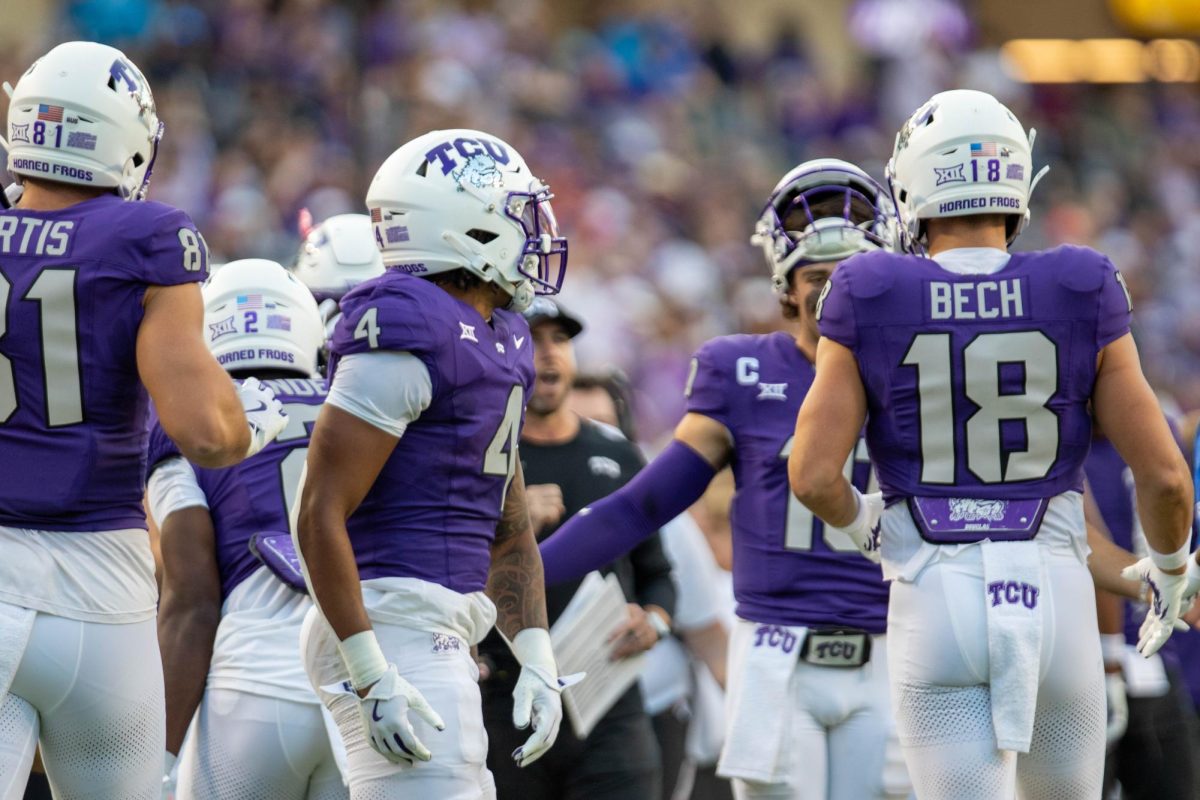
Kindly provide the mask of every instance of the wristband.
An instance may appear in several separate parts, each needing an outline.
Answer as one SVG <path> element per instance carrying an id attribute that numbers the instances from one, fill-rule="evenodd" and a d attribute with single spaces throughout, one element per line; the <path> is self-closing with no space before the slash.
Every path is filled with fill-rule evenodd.
<path id="1" fill-rule="evenodd" d="M 1103 662 L 1107 665 L 1113 665 L 1120 664 L 1123 658 L 1126 643 L 1123 634 L 1101 634 L 1100 639 Z"/>
<path id="2" fill-rule="evenodd" d="M 670 636 L 671 630 L 670 626 L 662 616 L 653 611 L 647 610 L 646 614 L 650 625 L 654 630 L 657 636 L 660 641 Z"/>
<path id="3" fill-rule="evenodd" d="M 557 675 L 557 667 L 554 657 L 550 636 L 548 630 L 544 628 L 531 627 L 523 629 L 514 636 L 511 648 L 519 663 L 523 666 L 540 667 L 547 670 L 553 675 Z"/>
<path id="4" fill-rule="evenodd" d="M 842 531 L 851 532 L 858 532 L 866 528 L 868 522 L 869 510 L 862 492 L 856 487 L 851 484 L 851 486 L 856 506 L 855 516 L 851 522 L 840 528 L 836 526 L 830 526 Z"/>
<path id="5" fill-rule="evenodd" d="M 1168 554 L 1159 553 L 1152 547 L 1148 547 L 1149 557 L 1156 567 L 1161 570 L 1177 569 L 1186 565 L 1190 552 L 1189 548 L 1190 542 L 1186 540 L 1178 550 Z"/>
<path id="6" fill-rule="evenodd" d="M 350 682 L 356 690 L 367 688 L 380 679 L 388 669 L 388 663 L 379 645 L 374 630 L 366 630 L 353 635 L 338 643 L 338 649 L 350 675 Z"/>

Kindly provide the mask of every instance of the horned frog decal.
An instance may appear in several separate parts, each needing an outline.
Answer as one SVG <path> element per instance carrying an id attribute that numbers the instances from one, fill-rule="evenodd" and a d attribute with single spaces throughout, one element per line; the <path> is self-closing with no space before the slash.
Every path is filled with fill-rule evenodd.
<path id="1" fill-rule="evenodd" d="M 985 500 L 961 498 L 951 498 L 949 502 L 951 521 L 963 521 L 967 522 L 988 521 L 998 522 L 1003 520 L 1007 504 L 1006 500 Z"/>

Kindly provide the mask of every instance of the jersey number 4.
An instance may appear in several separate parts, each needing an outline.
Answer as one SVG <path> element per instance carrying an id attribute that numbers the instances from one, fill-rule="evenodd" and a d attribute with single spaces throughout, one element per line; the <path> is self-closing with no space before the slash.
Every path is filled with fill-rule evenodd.
<path id="1" fill-rule="evenodd" d="M 78 350 L 78 340 L 75 292 L 76 269 L 48 268 L 41 272 L 21 300 L 38 302 L 40 309 L 40 335 L 45 412 L 48 427 L 59 427 L 81 423 L 84 419 Z M 7 422 L 16 411 L 18 404 L 13 366 L 8 356 L 0 355 L 0 423 Z M 10 308 L 11 283 L 0 273 L 0 339 L 6 334 Z"/>
<path id="2" fill-rule="evenodd" d="M 1047 405 L 1058 389 L 1058 358 L 1056 343 L 1040 331 L 979 334 L 963 349 L 956 362 L 962 370 L 963 398 L 955 398 L 954 365 L 950 333 L 929 333 L 916 335 L 901 364 L 917 368 L 918 382 L 922 484 L 956 484 L 960 441 L 965 443 L 966 467 L 983 484 L 1039 480 L 1047 475 L 1056 461 L 1059 444 L 1059 418 Z M 1022 423 L 1025 431 L 1026 450 L 1003 451 L 1001 427 L 1006 422 Z M 1003 392 L 1001 385 L 1001 367 L 1009 367 L 1023 382 L 1022 392 Z M 976 407 L 960 430 L 955 421 L 955 406 L 968 401 Z"/>
<path id="3" fill-rule="evenodd" d="M 515 384 L 509 392 L 504 416 L 485 452 L 483 474 L 505 477 L 500 506 L 502 510 L 508 490 L 514 476 L 518 457 L 519 424 L 524 406 L 524 388 Z"/>

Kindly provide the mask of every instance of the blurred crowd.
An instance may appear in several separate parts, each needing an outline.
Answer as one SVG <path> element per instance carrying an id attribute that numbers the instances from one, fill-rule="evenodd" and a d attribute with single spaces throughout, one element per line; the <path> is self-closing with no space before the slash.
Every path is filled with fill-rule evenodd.
<path id="1" fill-rule="evenodd" d="M 835 156 L 857 162 L 880 180 L 895 131 L 917 104 L 943 87 L 981 88 L 995 93 L 1039 133 L 1034 159 L 1053 168 L 1033 200 L 1033 224 L 1016 246 L 1027 250 L 1069 241 L 1099 247 L 1122 269 L 1135 296 L 1137 335 L 1152 381 L 1187 410 L 1200 403 L 1200 248 L 1200 93 L 1194 85 L 1028 87 L 1009 80 L 995 48 L 982 46 L 966 12 L 951 0 L 925 3 L 896 37 L 895 14 L 906 2 L 830 2 L 842 42 L 805 28 L 802 18 L 761 14 L 762 36 L 734 41 L 724 20 L 731 4 L 711 2 L 663 4 L 626 1 L 589 5 L 545 0 L 507 0 L 503 3 L 412 0 L 63 0 L 34 36 L 0 52 L 1 76 L 15 83 L 21 67 L 58 40 L 89 37 L 120 46 L 147 72 L 168 130 L 150 197 L 180 206 L 194 217 L 218 260 L 257 256 L 291 263 L 297 246 L 296 215 L 307 206 L 316 219 L 362 208 L 366 185 L 385 156 L 411 136 L 438 127 L 483 128 L 512 142 L 556 194 L 555 210 L 571 241 L 564 301 L 589 322 L 589 333 L 578 342 L 582 368 L 622 368 L 638 390 L 642 435 L 653 442 L 679 418 L 688 355 L 714 334 L 772 329 L 779 315 L 761 256 L 747 241 L 769 191 L 787 168 L 808 157 Z M 846 56 L 832 75 L 830 49 Z"/>

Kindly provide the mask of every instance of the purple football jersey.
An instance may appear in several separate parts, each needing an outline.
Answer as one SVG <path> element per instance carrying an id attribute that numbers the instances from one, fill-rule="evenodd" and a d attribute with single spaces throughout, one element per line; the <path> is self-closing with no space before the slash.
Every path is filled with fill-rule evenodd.
<path id="1" fill-rule="evenodd" d="M 361 578 L 416 577 L 465 593 L 484 589 L 490 560 L 490 547 L 517 458 L 517 444 L 534 372 L 529 326 L 520 314 L 497 309 L 490 324 L 471 306 L 424 279 L 392 270 L 355 288 L 341 300 L 342 315 L 331 342 L 331 377 L 335 383 L 338 360 L 346 355 L 374 350 L 407 351 L 420 358 L 431 374 L 432 403 L 407 429 L 361 504 L 347 523 Z"/>
<path id="2" fill-rule="evenodd" d="M 1082 468 L 1091 440 L 1091 420 L 1088 409 L 1100 349 L 1129 331 L 1130 302 L 1119 275 L 1105 256 L 1085 248 L 1063 246 L 1047 251 L 1012 254 L 1005 267 L 992 274 L 961 275 L 945 270 L 930 258 L 881 252 L 855 255 L 836 270 L 819 307 L 821 334 L 853 350 L 866 389 L 869 411 L 867 438 L 885 498 L 958 497 L 985 499 L 1040 499 L 1082 488 Z"/>
<path id="3" fill-rule="evenodd" d="M 815 375 L 812 365 L 799 349 L 793 336 L 783 332 L 766 335 L 739 335 L 716 338 L 703 346 L 695 355 L 689 380 L 687 410 L 717 420 L 731 432 L 734 442 L 733 468 L 736 487 L 731 510 L 734 589 L 739 617 L 756 622 L 787 625 L 858 627 L 879 634 L 885 630 L 888 591 L 879 566 L 862 557 L 848 537 L 826 530 L 824 524 L 791 494 L 786 461 L 792 444 L 796 416 Z M 871 468 L 862 440 L 847 464 L 847 475 L 860 490 L 867 491 Z"/>
<path id="4" fill-rule="evenodd" d="M 125 202 L 114 195 L 105 195 L 55 211 L 0 210 L 0 304 L 4 305 L 0 347 L 0 524 L 46 530 L 95 531 L 147 527 L 141 501 L 146 449 L 148 397 L 138 375 L 135 347 L 147 286 L 203 281 L 207 272 L 207 249 L 186 213 L 156 202 Z"/>
<path id="5" fill-rule="evenodd" d="M 289 533 L 289 511 L 294 501 L 302 469 L 305 464 L 311 431 L 326 397 L 327 387 L 324 379 L 293 379 L 263 380 L 283 405 L 288 418 L 284 431 L 260 452 L 234 466 L 220 469 L 194 468 L 198 482 L 206 497 L 214 527 L 222 600 L 240 583 L 262 565 L 249 548 L 250 537 L 259 532 Z M 157 423 L 151 431 L 149 454 L 151 467 L 180 453 Z"/>

